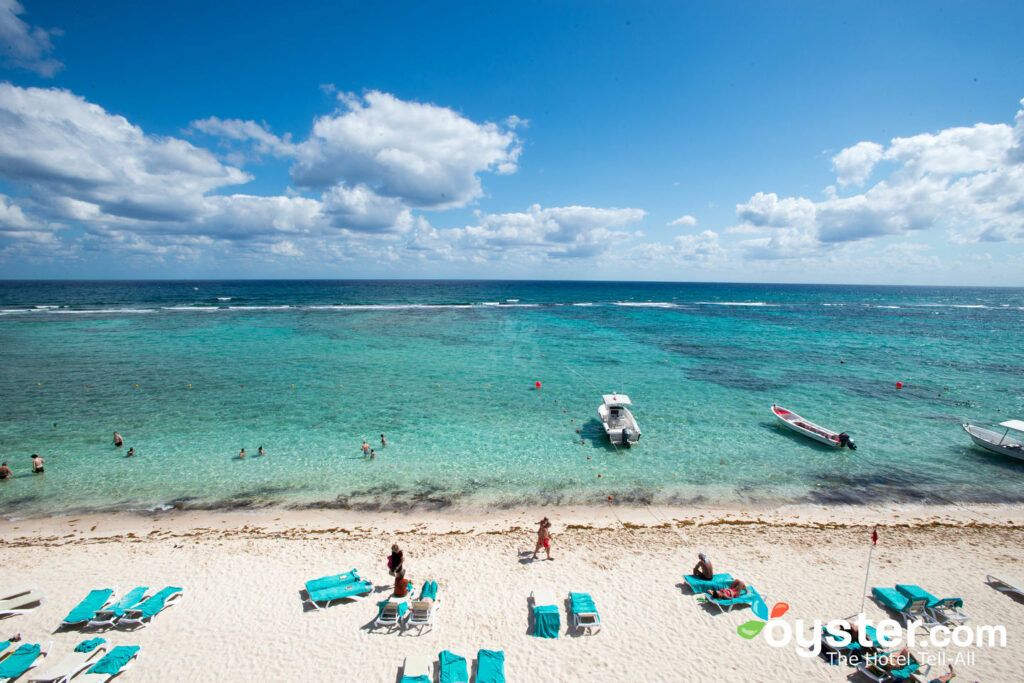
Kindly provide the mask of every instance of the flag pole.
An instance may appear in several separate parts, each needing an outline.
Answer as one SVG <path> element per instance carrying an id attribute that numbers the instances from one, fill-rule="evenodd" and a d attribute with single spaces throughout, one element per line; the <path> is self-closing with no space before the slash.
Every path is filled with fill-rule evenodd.
<path id="1" fill-rule="evenodd" d="M 871 563 L 874 548 L 878 541 L 877 524 L 872 531 L 872 544 L 869 553 L 865 578 L 864 588 L 862 592 L 862 601 L 859 614 L 864 614 L 864 605 L 865 603 Z"/>

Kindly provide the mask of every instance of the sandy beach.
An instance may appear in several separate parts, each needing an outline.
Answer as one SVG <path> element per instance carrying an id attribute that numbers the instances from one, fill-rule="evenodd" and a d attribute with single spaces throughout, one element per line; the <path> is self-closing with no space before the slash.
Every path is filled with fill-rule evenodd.
<path id="1" fill-rule="evenodd" d="M 735 629 L 755 616 L 747 609 L 717 615 L 681 586 L 699 551 L 707 552 L 717 568 L 756 586 L 769 603 L 787 602 L 789 622 L 848 617 L 859 609 L 872 524 L 880 524 L 869 584 L 917 583 L 935 594 L 961 596 L 972 623 L 1006 626 L 1007 648 L 951 647 L 934 655 L 954 664 L 960 681 L 1024 680 L 1024 664 L 1014 652 L 1024 629 L 1024 605 L 986 585 L 985 574 L 1016 578 L 1024 558 L 1024 511 L 1009 506 L 879 508 L 779 508 L 772 510 L 692 510 L 636 507 L 572 508 L 543 511 L 554 520 L 553 561 L 531 560 L 538 510 L 374 515 L 345 511 L 175 512 L 149 516 L 127 514 L 29 519 L 0 522 L 3 547 L 0 585 L 34 585 L 46 594 L 47 602 L 32 613 L 3 620 L 0 636 L 20 632 L 27 642 L 54 640 L 57 660 L 87 636 L 75 631 L 53 633 L 61 618 L 93 587 L 184 586 L 184 598 L 139 632 L 115 630 L 100 633 L 113 644 L 140 644 L 140 661 L 122 677 L 130 681 L 201 681 L 208 680 L 397 681 L 405 655 L 422 654 L 434 659 L 445 648 L 472 660 L 480 648 L 505 651 L 506 680 L 567 681 L 842 681 L 855 669 L 797 655 L 793 646 L 772 647 L 761 637 L 744 641 Z M 377 602 L 392 593 L 384 557 L 393 541 L 404 546 L 409 576 L 417 587 L 430 578 L 441 585 L 436 627 L 421 634 L 370 632 Z M 306 580 L 355 568 L 378 587 L 370 598 L 317 611 L 303 604 L 299 594 Z M 562 633 L 557 641 L 530 636 L 528 595 L 537 588 L 551 588 L 560 602 Z M 590 592 L 601 615 L 604 629 L 592 637 L 569 634 L 565 605 L 570 590 Z M 864 612 L 873 620 L 889 616 L 868 598 Z M 947 669 L 936 663 L 932 676 Z"/>

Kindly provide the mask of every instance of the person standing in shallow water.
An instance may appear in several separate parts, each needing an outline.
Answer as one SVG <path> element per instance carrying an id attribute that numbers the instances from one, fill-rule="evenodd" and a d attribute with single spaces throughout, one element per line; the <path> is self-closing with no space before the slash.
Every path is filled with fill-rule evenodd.
<path id="1" fill-rule="evenodd" d="M 552 522 L 546 517 L 539 523 L 537 543 L 533 555 L 533 559 L 537 559 L 537 554 L 543 546 L 548 560 L 552 560 L 550 551 L 551 537 L 550 528 Z"/>
<path id="2" fill-rule="evenodd" d="M 237 455 L 238 459 L 244 459 L 246 455 L 245 450 L 246 449 L 242 448 L 238 456 Z"/>
<path id="3" fill-rule="evenodd" d="M 121 436 L 115 431 L 113 434 L 113 443 L 115 447 L 122 447 L 124 442 Z"/>
<path id="4" fill-rule="evenodd" d="M 381 434 L 381 446 L 382 448 L 386 447 L 386 440 L 384 434 Z"/>
<path id="5" fill-rule="evenodd" d="M 32 454 L 32 461 L 33 473 L 38 474 L 44 473 L 44 466 L 45 462 L 43 458 L 36 454 Z"/>
<path id="6" fill-rule="evenodd" d="M 8 479 L 12 473 L 8 466 L 6 460 L 0 464 L 0 479 Z"/>
<path id="7" fill-rule="evenodd" d="M 364 455 L 364 456 L 368 456 L 370 453 L 371 449 L 365 439 L 362 443 L 361 449 Z"/>

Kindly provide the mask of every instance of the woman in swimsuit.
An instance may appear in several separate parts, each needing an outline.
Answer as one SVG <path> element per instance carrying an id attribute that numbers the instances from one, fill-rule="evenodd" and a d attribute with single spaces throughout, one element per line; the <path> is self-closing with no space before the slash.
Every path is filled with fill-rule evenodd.
<path id="1" fill-rule="evenodd" d="M 711 590 L 707 592 L 710 597 L 718 600 L 729 599 L 733 599 L 738 597 L 745 591 L 747 587 L 745 583 L 736 578 L 728 588 L 716 590 Z"/>

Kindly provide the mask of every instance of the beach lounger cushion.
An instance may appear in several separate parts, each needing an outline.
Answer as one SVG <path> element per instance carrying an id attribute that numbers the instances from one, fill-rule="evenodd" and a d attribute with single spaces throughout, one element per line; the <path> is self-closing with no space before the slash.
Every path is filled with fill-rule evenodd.
<path id="1" fill-rule="evenodd" d="M 695 594 L 704 593 L 710 590 L 718 590 L 726 588 L 734 581 L 733 577 L 726 572 L 721 574 L 715 574 L 711 580 L 705 580 L 692 575 L 684 575 L 684 579 L 690 588 Z"/>
<path id="2" fill-rule="evenodd" d="M 339 599 L 345 598 L 349 598 L 370 593 L 373 589 L 373 585 L 368 581 L 361 580 L 346 584 L 327 588 L 315 591 L 309 594 L 310 598 L 313 602 L 328 602 Z"/>
<path id="3" fill-rule="evenodd" d="M 0 679 L 16 678 L 29 669 L 36 660 L 41 652 L 41 646 L 37 644 L 21 644 L 16 650 L 0 663 Z"/>
<path id="4" fill-rule="evenodd" d="M 74 608 L 70 611 L 63 621 L 64 624 L 76 624 L 86 622 L 94 618 L 97 612 L 104 607 L 115 590 L 107 588 L 108 589 L 97 589 L 93 590 Z"/>
<path id="5" fill-rule="evenodd" d="M 907 584 L 897 584 L 895 587 L 898 592 L 906 597 L 908 601 L 925 600 L 927 607 L 933 607 L 938 603 L 939 599 L 919 586 Z"/>
<path id="6" fill-rule="evenodd" d="M 439 654 L 440 672 L 439 683 L 469 683 L 468 669 L 466 659 L 449 651 L 445 650 Z"/>
<path id="7" fill-rule="evenodd" d="M 560 629 L 560 614 L 557 606 L 553 605 L 541 605 L 534 608 L 533 612 L 535 621 L 534 631 L 533 635 L 536 637 L 551 638 L 558 638 Z"/>
<path id="8" fill-rule="evenodd" d="M 137 607 L 133 609 L 126 610 L 126 612 L 139 612 L 137 616 L 143 619 L 147 619 L 151 618 L 160 612 L 165 606 L 169 598 L 174 595 L 182 592 L 184 588 L 178 587 L 172 587 L 168 586 L 141 603 Z"/>
<path id="9" fill-rule="evenodd" d="M 475 679 L 476 683 L 505 683 L 504 666 L 504 651 L 493 651 L 481 649 L 478 653 L 477 675 Z"/>
<path id="10" fill-rule="evenodd" d="M 350 584 L 360 580 L 356 570 L 354 568 L 345 574 L 327 576 L 306 582 L 305 586 L 308 593 L 312 594 L 313 592 L 344 585 Z"/>
<path id="11" fill-rule="evenodd" d="M 129 609 L 136 607 L 143 601 L 148 590 L 148 586 L 139 586 L 134 588 L 124 595 L 113 605 L 99 612 L 110 612 L 116 617 L 120 617 Z"/>
<path id="12" fill-rule="evenodd" d="M 879 587 L 872 587 L 872 595 L 882 604 L 892 610 L 898 612 L 904 611 L 910 603 L 909 599 L 897 590 L 891 588 Z"/>
<path id="13" fill-rule="evenodd" d="M 121 671 L 126 664 L 133 658 L 140 649 L 140 646 L 125 646 L 116 646 L 87 671 L 88 674 L 99 674 L 114 675 Z"/>

